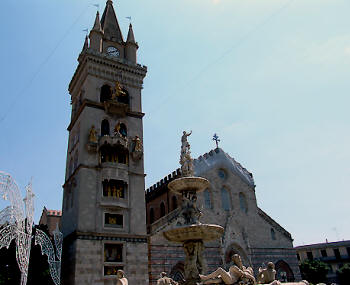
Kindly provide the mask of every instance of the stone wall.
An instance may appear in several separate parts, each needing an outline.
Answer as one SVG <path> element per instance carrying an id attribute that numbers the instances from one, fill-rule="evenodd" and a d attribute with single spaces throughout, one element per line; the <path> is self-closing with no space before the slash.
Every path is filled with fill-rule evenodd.
<path id="1" fill-rule="evenodd" d="M 105 262 L 103 252 L 105 243 L 122 243 L 124 246 L 123 261 L 119 264 L 112 264 L 122 266 L 130 285 L 133 284 L 148 284 L 148 270 L 147 243 L 144 239 L 118 238 L 118 240 L 110 237 L 98 237 L 94 240 L 89 237 L 85 237 L 88 239 L 77 239 L 68 246 L 66 244 L 64 254 L 68 255 L 72 258 L 69 263 L 67 257 L 62 265 L 62 285 L 68 284 L 77 285 L 115 285 L 116 276 L 104 276 L 104 266 L 109 265 L 110 264 Z M 70 274 L 65 274 L 66 271 Z"/>

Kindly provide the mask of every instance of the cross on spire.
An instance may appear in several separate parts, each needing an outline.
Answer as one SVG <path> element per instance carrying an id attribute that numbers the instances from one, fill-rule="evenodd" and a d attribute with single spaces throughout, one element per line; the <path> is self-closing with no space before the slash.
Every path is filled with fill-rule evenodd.
<path id="1" fill-rule="evenodd" d="M 218 148 L 218 142 L 220 142 L 219 136 L 215 133 L 214 134 L 212 140 L 215 141 L 216 145 L 216 148 Z"/>

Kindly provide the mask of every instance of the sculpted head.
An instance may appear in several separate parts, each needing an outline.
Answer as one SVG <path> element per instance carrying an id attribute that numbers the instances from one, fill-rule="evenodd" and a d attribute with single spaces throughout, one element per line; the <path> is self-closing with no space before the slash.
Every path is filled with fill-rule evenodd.
<path id="1" fill-rule="evenodd" d="M 117 269 L 117 278 L 123 278 L 125 274 L 124 275 L 124 271 L 119 269 L 118 271 Z"/>
<path id="2" fill-rule="evenodd" d="M 167 276 L 167 273 L 165 272 L 161 272 L 160 275 L 161 279 L 162 278 Z"/>
<path id="3" fill-rule="evenodd" d="M 232 261 L 239 267 L 242 267 L 242 263 L 241 258 L 238 254 L 234 254 L 232 257 Z"/>
<path id="4" fill-rule="evenodd" d="M 268 262 L 267 265 L 267 269 L 272 270 L 276 269 L 275 268 L 275 266 L 273 262 Z"/>

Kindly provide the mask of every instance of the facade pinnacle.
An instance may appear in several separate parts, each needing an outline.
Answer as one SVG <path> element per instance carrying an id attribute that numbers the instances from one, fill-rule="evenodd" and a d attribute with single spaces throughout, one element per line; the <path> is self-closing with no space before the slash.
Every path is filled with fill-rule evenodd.
<path id="1" fill-rule="evenodd" d="M 95 20 L 94 25 L 92 30 L 95 31 L 102 32 L 101 22 L 100 21 L 99 16 L 99 12 L 97 11 Z"/>
<path id="2" fill-rule="evenodd" d="M 132 43 L 136 44 L 136 43 L 132 27 L 132 25 L 130 22 L 129 29 L 127 37 L 127 43 Z"/>

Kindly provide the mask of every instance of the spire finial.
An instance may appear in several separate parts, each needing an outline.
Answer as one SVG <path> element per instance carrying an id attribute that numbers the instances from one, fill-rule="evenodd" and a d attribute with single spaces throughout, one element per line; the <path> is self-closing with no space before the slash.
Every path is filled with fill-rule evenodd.
<path id="1" fill-rule="evenodd" d="M 212 140 L 215 141 L 216 145 L 216 148 L 220 148 L 218 146 L 218 142 L 220 142 L 219 136 L 215 133 L 214 134 Z"/>

